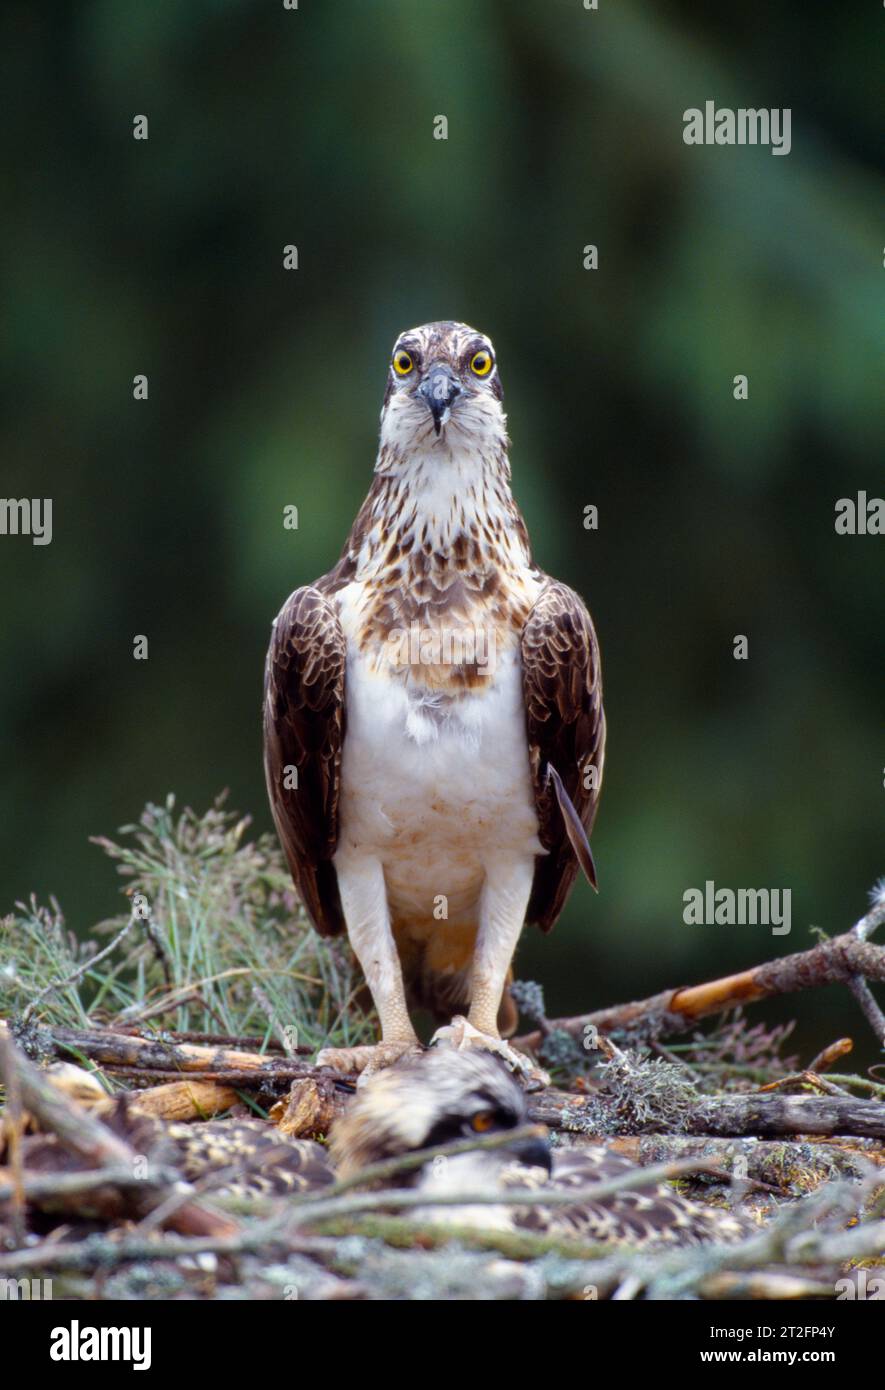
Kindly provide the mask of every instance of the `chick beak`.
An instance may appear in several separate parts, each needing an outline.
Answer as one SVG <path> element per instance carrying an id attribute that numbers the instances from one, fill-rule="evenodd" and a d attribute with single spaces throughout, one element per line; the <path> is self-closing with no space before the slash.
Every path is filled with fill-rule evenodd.
<path id="1" fill-rule="evenodd" d="M 552 1168 L 552 1153 L 548 1138 L 535 1137 L 507 1147 L 507 1152 L 513 1154 L 523 1165 L 542 1168 L 549 1174 Z"/>

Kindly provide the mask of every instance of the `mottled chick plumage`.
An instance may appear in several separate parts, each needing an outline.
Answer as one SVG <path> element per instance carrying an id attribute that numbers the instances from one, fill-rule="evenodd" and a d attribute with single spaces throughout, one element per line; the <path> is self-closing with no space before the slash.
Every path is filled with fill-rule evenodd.
<path id="1" fill-rule="evenodd" d="M 246 1195 L 278 1195 L 317 1190 L 384 1160 L 449 1143 L 523 1128 L 530 1120 L 526 1094 L 505 1065 L 490 1053 L 457 1051 L 439 1045 L 418 1058 L 378 1072 L 361 1087 L 333 1127 L 328 1150 L 315 1141 L 292 1139 L 261 1120 L 217 1121 L 199 1125 L 174 1124 L 163 1127 L 162 1150 L 191 1182 L 216 1175 L 223 1191 Z M 393 1184 L 427 1194 L 427 1204 L 414 1214 L 422 1221 L 490 1229 L 509 1229 L 598 1243 L 620 1243 L 652 1248 L 737 1240 L 748 1231 L 745 1221 L 730 1212 L 689 1201 L 665 1183 L 593 1200 L 593 1186 L 639 1171 L 636 1163 L 597 1144 L 566 1150 L 551 1149 L 546 1140 L 524 1138 L 494 1149 L 474 1151 L 431 1162 L 394 1178 Z M 437 1205 L 435 1196 L 514 1194 L 521 1189 L 555 1193 L 574 1190 L 575 1202 L 563 1205 Z"/>
<path id="2" fill-rule="evenodd" d="M 524 1131 L 530 1117 L 526 1093 L 503 1062 L 493 1054 L 438 1045 L 417 1058 L 375 1073 L 360 1087 L 332 1128 L 330 1144 L 294 1138 L 268 1121 L 255 1118 L 182 1123 L 131 1112 L 125 1096 L 119 1096 L 105 1122 L 157 1168 L 175 1170 L 207 1196 L 282 1198 L 328 1189 L 337 1179 L 354 1177 L 378 1162 L 492 1134 L 503 1141 L 499 1146 L 434 1159 L 398 1175 L 385 1185 L 414 1189 L 428 1200 L 411 1213 L 418 1221 L 576 1238 L 583 1241 L 654 1247 L 735 1241 L 752 1229 L 740 1216 L 686 1199 L 664 1183 L 593 1198 L 594 1185 L 641 1171 L 635 1162 L 596 1143 L 566 1150 L 552 1149 L 546 1139 Z M 22 1157 L 27 1173 L 81 1171 L 91 1165 L 67 1152 L 55 1135 L 38 1133 L 22 1140 Z M 537 1194 L 574 1192 L 574 1201 L 559 1205 L 501 1205 L 468 1201 L 476 1196 L 515 1195 L 526 1188 Z M 96 1097 L 79 1086 L 75 1089 L 85 1105 L 107 1103 L 101 1090 Z M 439 1204 L 440 1196 L 466 1201 Z M 72 1095 L 69 1076 L 64 1087 Z"/>
<path id="3" fill-rule="evenodd" d="M 415 1171 L 403 1181 L 428 1195 L 428 1207 L 417 1212 L 420 1219 L 484 1228 L 513 1229 L 603 1243 L 612 1242 L 649 1247 L 735 1241 L 748 1233 L 747 1223 L 732 1213 L 687 1200 L 665 1183 L 593 1200 L 592 1186 L 639 1171 L 636 1163 L 597 1144 L 543 1153 L 534 1140 L 513 1145 L 457 1155 Z M 396 1155 L 482 1134 L 498 1134 L 527 1125 L 530 1117 L 526 1094 L 505 1065 L 494 1054 L 435 1047 L 422 1057 L 376 1074 L 362 1087 L 332 1131 L 331 1150 L 339 1175 L 350 1175 L 371 1164 Z M 575 1205 L 489 1206 L 433 1206 L 433 1196 L 514 1191 L 522 1187 L 539 1192 L 575 1191 Z M 478 1132 L 474 1123 L 481 1115 L 483 1122 Z"/>

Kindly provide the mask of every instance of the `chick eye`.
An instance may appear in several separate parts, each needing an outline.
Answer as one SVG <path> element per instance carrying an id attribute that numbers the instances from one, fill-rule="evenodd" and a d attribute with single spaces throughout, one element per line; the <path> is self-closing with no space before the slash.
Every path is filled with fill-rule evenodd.
<path id="1" fill-rule="evenodd" d="M 393 363 L 395 372 L 400 376 L 406 376 L 413 370 L 414 364 L 412 356 L 404 350 L 399 350 L 394 354 Z"/>
<path id="2" fill-rule="evenodd" d="M 477 1133 L 485 1133 L 492 1129 L 494 1122 L 494 1115 L 492 1111 L 481 1111 L 474 1115 L 471 1120 L 471 1128 Z"/>
<path id="3" fill-rule="evenodd" d="M 485 350 L 481 350 L 474 354 L 470 362 L 470 367 L 473 373 L 480 377 L 484 377 L 488 375 L 492 368 L 493 362 L 491 354 Z"/>

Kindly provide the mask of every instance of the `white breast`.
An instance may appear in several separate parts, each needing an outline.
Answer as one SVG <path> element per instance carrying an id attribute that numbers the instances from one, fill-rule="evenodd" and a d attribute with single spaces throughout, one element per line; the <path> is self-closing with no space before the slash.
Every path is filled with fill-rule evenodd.
<path id="1" fill-rule="evenodd" d="M 339 595 L 339 606 L 348 646 L 346 681 L 347 732 L 343 752 L 340 809 L 339 854 L 378 856 L 384 865 L 392 914 L 400 908 L 405 917 L 425 911 L 439 894 L 447 895 L 450 920 L 474 918 L 487 857 L 499 852 L 531 858 L 541 853 L 530 778 L 518 647 L 496 651 L 494 673 L 489 685 L 451 700 L 410 687 L 361 653 L 353 636 L 360 597 L 354 584 Z"/>

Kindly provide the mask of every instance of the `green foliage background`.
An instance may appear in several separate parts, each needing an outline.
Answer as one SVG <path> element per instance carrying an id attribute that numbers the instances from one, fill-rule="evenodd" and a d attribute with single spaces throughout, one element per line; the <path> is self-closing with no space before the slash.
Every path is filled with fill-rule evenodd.
<path id="1" fill-rule="evenodd" d="M 526 940 L 520 970 L 544 981 L 551 1013 L 611 1002 L 808 945 L 810 922 L 834 933 L 864 911 L 866 890 L 883 870 L 883 538 L 835 536 L 834 501 L 857 491 L 884 493 L 881 88 L 874 65 L 882 8 L 778 0 L 739 7 L 607 0 L 593 13 L 574 0 L 302 0 L 298 12 L 255 0 L 86 0 L 7 4 L 0 55 L 5 102 L 2 493 L 55 499 L 52 546 L 0 537 L 3 901 L 55 892 L 78 931 L 117 908 L 119 885 L 86 835 L 109 832 L 170 789 L 201 810 L 222 787 L 266 829 L 259 732 L 261 670 L 270 621 L 288 592 L 331 566 L 370 480 L 388 351 L 401 328 L 439 317 L 464 318 L 495 337 L 513 438 L 514 483 L 541 563 L 580 590 L 591 606 L 602 641 L 610 734 L 605 789 L 594 844 L 603 892 L 578 888 L 552 941 Z M 710 878 L 720 885 L 791 888 L 793 936 L 775 939 L 762 927 L 692 929 L 681 922 L 682 893 Z M 793 152 L 684 146 L 681 112 L 710 98 L 720 105 L 791 107 Z M 814 1037 L 859 1023 L 835 990 L 808 1005 Z M 750 661 L 732 660 L 733 634 L 749 635 Z M 132 401 L 134 374 L 149 375 L 150 401 Z M 133 115 L 149 116 L 150 141 L 132 141 Z M 132 660 L 134 634 L 149 635 L 150 661 Z M 283 271 L 282 247 L 297 243 L 301 269 Z M 732 377 L 749 375 L 749 401 L 733 401 Z M 600 246 L 599 271 L 583 270 L 582 247 Z M 282 529 L 284 504 L 299 506 L 300 530 Z M 599 532 L 582 527 L 586 503 L 600 507 Z M 431 138 L 436 113 L 448 115 L 449 141 Z"/>

